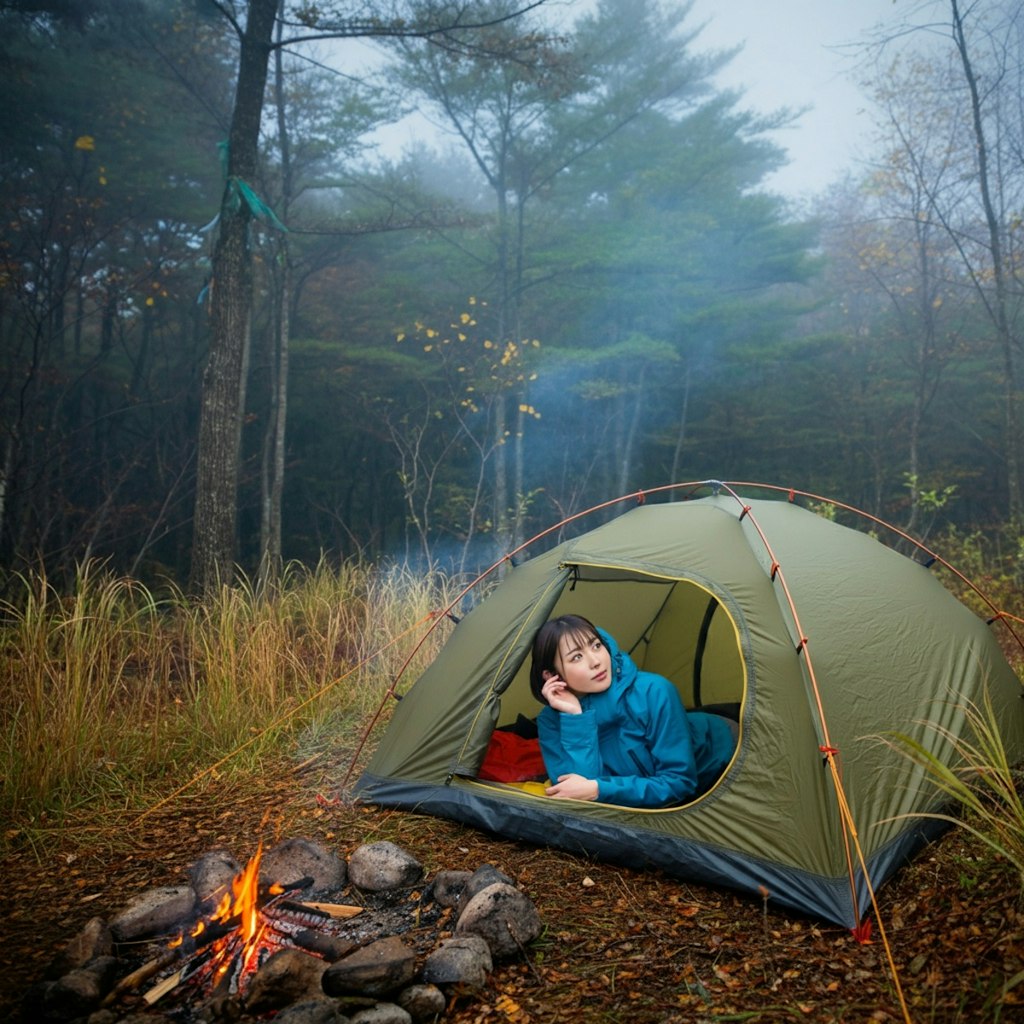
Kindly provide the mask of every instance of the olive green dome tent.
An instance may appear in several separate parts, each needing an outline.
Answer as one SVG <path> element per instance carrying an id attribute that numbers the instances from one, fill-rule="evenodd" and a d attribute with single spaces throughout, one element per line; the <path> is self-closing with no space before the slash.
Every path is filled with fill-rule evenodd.
<path id="1" fill-rule="evenodd" d="M 923 815 L 943 805 L 922 769 L 878 737 L 896 732 L 908 735 L 945 760 L 953 754 L 940 735 L 965 736 L 964 702 L 992 701 L 1011 758 L 1024 754 L 1022 687 L 986 623 L 955 598 L 923 563 L 789 500 L 743 499 L 727 484 L 705 498 L 640 505 L 515 567 L 458 623 L 438 656 L 400 701 L 354 793 L 363 801 L 446 817 L 510 837 L 638 867 L 658 867 L 677 877 L 763 895 L 780 905 L 855 928 L 870 906 L 872 891 L 945 826 Z M 483 781 L 478 774 L 493 731 L 539 712 L 528 685 L 529 651 L 534 633 L 550 616 L 578 612 L 609 631 L 640 667 L 672 679 L 689 709 L 725 704 L 739 705 L 740 738 L 732 762 L 711 790 L 685 806 L 652 810 L 546 798 L 541 787 Z"/>

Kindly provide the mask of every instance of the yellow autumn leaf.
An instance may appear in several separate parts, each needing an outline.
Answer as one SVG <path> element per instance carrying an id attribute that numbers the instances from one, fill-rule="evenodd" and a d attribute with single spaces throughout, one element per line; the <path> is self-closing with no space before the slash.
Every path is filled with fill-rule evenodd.
<path id="1" fill-rule="evenodd" d="M 400 342 L 404 340 L 406 336 L 404 332 L 401 332 L 397 335 L 396 340 L 398 342 Z"/>
<path id="2" fill-rule="evenodd" d="M 438 332 L 434 329 L 428 328 L 425 333 L 428 338 L 433 338 L 437 336 Z"/>
<path id="3" fill-rule="evenodd" d="M 75 149 L 85 151 L 95 151 L 95 140 L 93 136 L 89 135 L 82 135 L 75 140 L 74 147 Z"/>

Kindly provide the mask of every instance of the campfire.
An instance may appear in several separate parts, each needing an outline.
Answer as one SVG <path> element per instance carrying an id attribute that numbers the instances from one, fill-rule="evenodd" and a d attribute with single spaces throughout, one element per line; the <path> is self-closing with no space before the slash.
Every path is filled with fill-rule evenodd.
<path id="1" fill-rule="evenodd" d="M 186 960 L 182 966 L 145 994 L 145 1001 L 151 1005 L 183 984 L 204 997 L 244 994 L 248 983 L 262 964 L 274 953 L 287 948 L 298 948 L 323 960 L 325 936 L 341 937 L 342 931 L 333 926 L 337 919 L 348 919 L 362 912 L 363 907 L 338 904 L 296 902 L 296 897 L 312 885 L 313 879 L 307 876 L 288 885 L 273 883 L 261 888 L 259 878 L 263 844 L 233 880 L 210 915 L 199 917 L 192 926 L 178 934 L 169 945 L 175 956 Z M 157 971 L 167 963 L 162 956 L 141 969 Z"/>
<path id="2" fill-rule="evenodd" d="M 189 883 L 140 893 L 110 919 L 92 918 L 55 958 L 46 975 L 27 994 L 22 1016 L 34 1024 L 86 1018 L 101 1008 L 111 1022 L 164 1013 L 167 1020 L 254 1021 L 293 1006 L 312 1004 L 335 1015 L 393 1006 L 415 1022 L 440 1019 L 450 1001 L 482 989 L 495 960 L 523 956 L 542 928 L 535 906 L 508 877 L 489 864 L 470 871 L 443 870 L 427 881 L 422 866 L 406 851 L 386 841 L 357 846 L 346 861 L 312 841 L 286 840 L 264 853 L 262 845 L 243 867 L 226 851 L 211 851 L 188 869 Z"/>

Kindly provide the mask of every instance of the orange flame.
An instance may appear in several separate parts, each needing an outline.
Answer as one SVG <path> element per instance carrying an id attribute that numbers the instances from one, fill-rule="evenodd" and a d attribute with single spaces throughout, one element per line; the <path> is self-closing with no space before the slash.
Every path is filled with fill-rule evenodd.
<path id="1" fill-rule="evenodd" d="M 239 924 L 230 934 L 241 939 L 241 952 L 237 953 L 238 947 L 227 935 L 217 939 L 211 947 L 213 956 L 210 962 L 213 977 L 219 979 L 229 971 L 233 963 L 240 963 L 240 977 L 245 979 L 257 968 L 261 952 L 261 944 L 268 926 L 259 909 L 259 873 L 262 854 L 262 842 L 256 852 L 246 865 L 232 880 L 230 892 L 225 892 L 211 915 L 205 920 L 198 920 L 189 933 L 194 939 L 207 930 L 210 924 L 229 924 L 237 918 Z M 275 882 L 267 888 L 267 896 L 281 895 L 286 889 Z M 183 933 L 170 943 L 170 949 L 183 945 Z"/>
<path id="2" fill-rule="evenodd" d="M 239 874 L 232 881 L 232 894 L 226 893 L 211 918 L 216 922 L 226 922 L 237 915 L 240 919 L 240 925 L 246 946 L 250 944 L 255 936 L 257 928 L 257 908 L 259 868 L 262 852 L 262 842 L 255 854 Z"/>

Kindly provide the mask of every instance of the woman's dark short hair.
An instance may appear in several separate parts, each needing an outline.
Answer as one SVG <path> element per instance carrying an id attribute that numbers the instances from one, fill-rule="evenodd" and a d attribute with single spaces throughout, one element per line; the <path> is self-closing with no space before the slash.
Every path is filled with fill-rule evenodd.
<path id="1" fill-rule="evenodd" d="M 535 699 L 542 703 L 546 703 L 541 692 L 544 682 L 543 671 L 556 671 L 555 661 L 562 638 L 566 636 L 584 642 L 599 636 L 596 628 L 587 618 L 573 614 L 566 614 L 548 621 L 539 629 L 534 638 L 532 649 L 532 659 L 530 673 L 530 686 Z"/>

